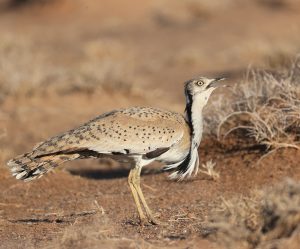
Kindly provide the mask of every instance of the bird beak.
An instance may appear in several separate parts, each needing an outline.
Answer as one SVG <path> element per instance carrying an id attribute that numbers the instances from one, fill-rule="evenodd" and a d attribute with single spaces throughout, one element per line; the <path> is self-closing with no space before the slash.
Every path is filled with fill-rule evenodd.
<path id="1" fill-rule="evenodd" d="M 208 87 L 211 88 L 209 87 L 214 87 L 217 88 L 215 87 L 226 86 L 219 81 L 222 81 L 226 79 L 227 78 L 223 78 L 219 77 L 221 78 L 216 78 L 212 80 Z"/>

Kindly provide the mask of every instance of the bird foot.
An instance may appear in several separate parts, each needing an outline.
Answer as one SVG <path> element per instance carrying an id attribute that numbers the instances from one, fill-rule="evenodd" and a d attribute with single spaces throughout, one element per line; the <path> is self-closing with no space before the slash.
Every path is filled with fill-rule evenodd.
<path id="1" fill-rule="evenodd" d="M 163 226 L 167 226 L 167 223 L 165 222 L 159 221 L 158 219 L 154 218 L 150 218 L 149 220 L 150 224 L 154 225 Z"/>
<path id="2" fill-rule="evenodd" d="M 140 218 L 140 223 L 142 226 L 157 225 L 162 226 L 166 226 L 167 224 L 167 223 L 160 221 L 156 218 L 152 216 L 147 218 L 146 217 L 141 219 Z"/>

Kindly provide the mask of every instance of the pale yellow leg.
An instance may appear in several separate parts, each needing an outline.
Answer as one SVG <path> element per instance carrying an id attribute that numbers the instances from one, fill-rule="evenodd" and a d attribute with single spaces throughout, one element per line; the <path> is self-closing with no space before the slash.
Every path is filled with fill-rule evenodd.
<path id="1" fill-rule="evenodd" d="M 132 169 L 131 169 L 128 177 L 128 181 L 132 194 L 133 197 L 138 211 L 141 222 L 142 223 L 146 223 L 147 221 L 147 219 L 142 209 L 142 207 L 140 203 L 139 198 L 135 185 L 134 175 L 136 170 L 136 168 Z"/>
<path id="2" fill-rule="evenodd" d="M 147 217 L 149 222 L 153 224 L 160 224 L 153 215 L 152 212 L 147 204 L 147 203 L 142 192 L 140 185 L 140 178 L 141 168 L 136 168 L 136 169 L 133 173 L 133 178 L 134 186 L 141 201 L 146 212 Z"/>

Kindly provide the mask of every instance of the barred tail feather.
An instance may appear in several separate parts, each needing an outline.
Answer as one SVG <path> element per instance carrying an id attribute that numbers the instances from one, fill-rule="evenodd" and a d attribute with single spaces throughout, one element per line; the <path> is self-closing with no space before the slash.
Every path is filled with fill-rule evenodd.
<path id="1" fill-rule="evenodd" d="M 52 170 L 62 163 L 67 161 L 74 160 L 80 156 L 77 154 L 71 154 L 63 155 L 65 154 L 56 155 L 52 155 L 41 157 L 35 158 L 30 156 L 30 154 L 23 154 L 7 162 L 7 164 L 11 171 L 13 176 L 20 180 L 29 181 L 34 179 L 39 178 L 48 172 Z"/>

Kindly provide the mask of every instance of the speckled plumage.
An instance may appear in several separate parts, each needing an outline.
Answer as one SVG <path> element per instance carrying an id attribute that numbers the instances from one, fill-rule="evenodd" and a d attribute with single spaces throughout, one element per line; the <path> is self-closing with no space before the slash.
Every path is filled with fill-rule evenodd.
<path id="1" fill-rule="evenodd" d="M 88 122 L 76 128 L 42 142 L 35 146 L 32 151 L 19 156 L 9 161 L 8 166 L 16 178 L 26 181 L 32 180 L 41 176 L 64 162 L 80 158 L 101 157 L 111 157 L 117 160 L 130 159 L 133 164 L 128 178 L 128 182 L 142 222 L 158 223 L 152 213 L 146 202 L 140 187 L 140 175 L 142 167 L 156 160 L 164 163 L 166 169 L 172 169 L 176 171 L 171 174 L 171 178 L 180 178 L 189 177 L 193 172 L 197 172 L 199 162 L 198 149 L 202 136 L 203 125 L 202 120 L 202 109 L 207 103 L 209 97 L 216 87 L 216 82 L 221 79 L 209 79 L 201 77 L 188 81 L 185 85 L 186 107 L 184 116 L 174 112 L 148 107 L 135 107 L 118 110 L 103 114 Z"/>
<path id="2" fill-rule="evenodd" d="M 15 168 L 14 172 L 16 175 L 21 174 L 20 179 L 30 180 L 40 176 L 63 162 L 80 158 L 92 157 L 105 155 L 110 156 L 121 154 L 129 157 L 139 155 L 145 156 L 150 153 L 163 148 L 167 148 L 173 150 L 185 150 L 183 157 L 188 153 L 189 147 L 189 127 L 182 115 L 174 112 L 159 109 L 144 107 L 133 107 L 103 114 L 77 128 L 73 129 L 62 134 L 51 138 L 35 146 L 33 150 L 10 161 L 9 165 Z M 168 163 L 172 163 L 174 159 L 169 160 L 161 155 L 161 161 Z"/>

